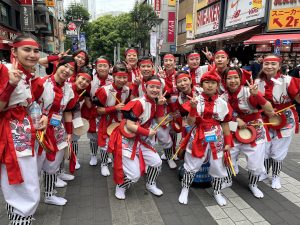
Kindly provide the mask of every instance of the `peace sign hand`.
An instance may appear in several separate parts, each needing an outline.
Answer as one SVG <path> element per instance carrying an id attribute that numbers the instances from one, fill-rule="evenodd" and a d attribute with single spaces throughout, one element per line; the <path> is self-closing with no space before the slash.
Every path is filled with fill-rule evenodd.
<path id="1" fill-rule="evenodd" d="M 67 51 L 59 53 L 58 56 L 60 58 L 67 55 L 70 50 L 69 48 Z"/>
<path id="2" fill-rule="evenodd" d="M 256 84 L 254 84 L 252 77 L 249 84 L 248 80 L 246 80 L 246 81 L 248 85 L 250 90 L 250 94 L 253 96 L 257 96 L 258 92 L 258 85 Z"/>
<path id="3" fill-rule="evenodd" d="M 166 79 L 166 75 L 165 72 L 162 68 L 161 66 L 157 66 L 158 72 L 158 76 L 159 76 L 164 79 L 165 77 Z"/>
<path id="4" fill-rule="evenodd" d="M 167 93 L 167 91 L 165 91 L 164 94 L 159 96 L 158 99 L 157 103 L 158 105 L 162 105 L 166 104 L 166 100 L 165 96 Z"/>
<path id="5" fill-rule="evenodd" d="M 192 97 L 191 97 L 187 95 L 187 96 L 190 100 L 190 105 L 192 108 L 196 108 L 197 104 L 198 104 L 198 100 L 197 100 L 195 95 Z"/>
<path id="6" fill-rule="evenodd" d="M 15 59 L 12 64 L 12 68 L 8 71 L 9 75 L 9 83 L 14 86 L 17 86 L 22 77 L 22 71 L 18 70 L 18 63 Z"/>
<path id="7" fill-rule="evenodd" d="M 128 72 L 131 72 L 132 68 L 130 64 L 129 64 L 125 61 L 122 62 L 126 65 Z"/>
<path id="8" fill-rule="evenodd" d="M 202 52 L 206 57 L 209 61 L 213 58 L 213 56 L 211 52 L 209 51 L 207 47 L 206 46 L 206 50 L 204 52 L 202 49 Z"/>

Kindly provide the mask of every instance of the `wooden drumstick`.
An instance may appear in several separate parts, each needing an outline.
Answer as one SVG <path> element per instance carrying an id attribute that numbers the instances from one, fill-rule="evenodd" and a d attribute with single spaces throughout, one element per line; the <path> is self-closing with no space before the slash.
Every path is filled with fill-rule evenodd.
<path id="1" fill-rule="evenodd" d="M 159 128 L 162 124 L 169 116 L 169 114 L 167 114 L 162 120 L 154 129 L 155 130 Z"/>
<path id="2" fill-rule="evenodd" d="M 87 91 L 85 90 L 83 91 L 82 92 L 79 96 L 80 97 Z"/>
<path id="3" fill-rule="evenodd" d="M 251 126 L 260 125 L 276 125 L 276 123 L 253 123 L 255 124 L 250 124 Z"/>
<path id="4" fill-rule="evenodd" d="M 280 110 L 274 113 L 276 114 L 280 113 L 286 110 L 295 106 L 295 104 L 291 105 Z"/>
<path id="5" fill-rule="evenodd" d="M 43 142 L 44 134 L 44 130 L 43 130 L 40 137 L 40 142 Z"/>
<path id="6" fill-rule="evenodd" d="M 122 102 L 110 91 L 109 91 L 114 98 L 117 102 L 119 104 Z"/>
<path id="7" fill-rule="evenodd" d="M 228 158 L 231 169 L 234 176 L 236 177 L 236 174 L 231 160 L 231 159 L 230 155 Z"/>
<path id="8" fill-rule="evenodd" d="M 180 145 L 171 159 L 172 160 L 174 160 L 177 156 L 181 148 Z"/>

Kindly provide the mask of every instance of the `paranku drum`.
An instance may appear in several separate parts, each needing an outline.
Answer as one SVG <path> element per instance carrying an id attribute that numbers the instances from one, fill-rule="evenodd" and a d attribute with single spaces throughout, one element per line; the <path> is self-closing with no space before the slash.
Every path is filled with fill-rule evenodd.
<path id="1" fill-rule="evenodd" d="M 107 127 L 107 134 L 110 136 L 115 128 L 119 126 L 121 124 L 119 123 L 115 122 L 111 124 Z"/>
<path id="2" fill-rule="evenodd" d="M 256 140 L 257 134 L 256 129 L 252 126 L 247 126 L 246 128 L 238 129 L 237 130 L 235 134 L 235 136 L 238 141 L 242 143 L 247 144 L 251 143 Z"/>
<path id="3" fill-rule="evenodd" d="M 74 134 L 78 136 L 82 136 L 82 135 L 86 134 L 89 129 L 89 123 L 86 119 L 82 118 L 83 126 L 77 127 L 79 128 L 74 128 L 73 131 Z"/>

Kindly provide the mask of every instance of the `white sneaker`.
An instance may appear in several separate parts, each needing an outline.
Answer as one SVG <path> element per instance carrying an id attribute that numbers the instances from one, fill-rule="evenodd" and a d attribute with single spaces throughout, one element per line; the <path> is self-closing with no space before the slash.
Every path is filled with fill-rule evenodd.
<path id="1" fill-rule="evenodd" d="M 101 172 L 102 176 L 104 176 L 105 177 L 110 176 L 110 172 L 107 165 L 101 165 Z"/>
<path id="2" fill-rule="evenodd" d="M 167 161 L 170 168 L 171 169 L 175 169 L 177 166 L 175 162 L 173 162 L 175 161 L 171 159 Z"/>
<path id="3" fill-rule="evenodd" d="M 221 190 L 232 186 L 232 181 L 228 182 L 223 182 L 221 186 Z"/>
<path id="4" fill-rule="evenodd" d="M 92 155 L 89 163 L 91 166 L 96 166 L 97 164 L 97 156 Z"/>
<path id="5" fill-rule="evenodd" d="M 227 203 L 225 199 L 222 195 L 221 193 L 215 194 L 214 192 L 214 197 L 218 204 L 218 205 L 223 206 L 225 206 Z"/>
<path id="6" fill-rule="evenodd" d="M 78 160 L 76 162 L 75 168 L 76 170 L 80 169 L 81 166 Z"/>
<path id="7" fill-rule="evenodd" d="M 112 161 L 111 157 L 108 157 L 107 162 L 109 164 L 113 163 L 112 162 Z"/>
<path id="8" fill-rule="evenodd" d="M 259 176 L 259 181 L 264 181 L 262 180 L 268 179 L 268 174 L 266 173 L 264 173 Z"/>
<path id="9" fill-rule="evenodd" d="M 161 159 L 163 160 L 167 160 L 167 159 L 164 153 L 161 155 Z"/>
<path id="10" fill-rule="evenodd" d="M 57 181 L 55 183 L 55 187 L 59 188 L 63 188 L 63 187 L 67 186 L 67 183 L 58 177 L 57 176 Z"/>
<path id="11" fill-rule="evenodd" d="M 249 184 L 249 187 L 251 191 L 256 198 L 263 198 L 264 196 L 264 195 L 261 190 L 256 186 L 258 185 L 253 185 Z"/>
<path id="12" fill-rule="evenodd" d="M 272 178 L 272 182 L 271 187 L 274 189 L 280 189 L 281 187 L 280 177 L 278 176 L 273 176 Z"/>
<path id="13" fill-rule="evenodd" d="M 115 196 L 116 198 L 120 200 L 124 200 L 125 199 L 125 195 L 126 189 L 121 187 L 118 186 L 120 185 L 116 185 Z"/>
<path id="14" fill-rule="evenodd" d="M 63 172 L 59 174 L 58 175 L 58 176 L 61 180 L 68 181 L 74 180 L 75 176 L 70 174 L 68 174 L 64 172 Z"/>
<path id="15" fill-rule="evenodd" d="M 54 195 L 53 195 L 49 197 L 45 197 L 44 203 L 45 202 L 47 204 L 57 205 L 58 206 L 62 206 L 66 204 L 67 202 L 67 200 L 61 197 L 58 197 Z"/>
<path id="16" fill-rule="evenodd" d="M 147 183 L 146 185 L 146 189 L 152 193 L 153 194 L 157 196 L 161 196 L 163 194 L 162 190 L 157 187 L 156 184 L 153 184 L 151 185 Z"/>
<path id="17" fill-rule="evenodd" d="M 181 191 L 180 195 L 178 199 L 179 203 L 183 204 L 187 204 L 188 203 L 188 199 L 189 189 L 185 187 L 183 187 Z"/>

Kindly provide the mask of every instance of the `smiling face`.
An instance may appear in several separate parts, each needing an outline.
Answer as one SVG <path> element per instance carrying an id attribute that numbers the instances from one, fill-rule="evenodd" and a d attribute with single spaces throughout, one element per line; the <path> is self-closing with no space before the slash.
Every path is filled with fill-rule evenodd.
<path id="1" fill-rule="evenodd" d="M 202 84 L 203 92 L 208 96 L 212 96 L 216 94 L 218 86 L 218 82 L 211 80 L 206 80 L 202 82 Z"/>
<path id="2" fill-rule="evenodd" d="M 267 56 L 263 59 L 265 60 L 268 59 L 271 61 L 264 61 L 263 64 L 262 70 L 267 76 L 268 77 L 274 77 L 280 69 L 280 64 L 279 62 L 274 60 L 275 61 L 270 60 L 275 57 L 273 56 Z M 278 58 L 274 58 L 277 59 L 278 61 Z"/>
<path id="3" fill-rule="evenodd" d="M 200 66 L 200 56 L 190 56 L 187 61 L 188 65 L 191 69 L 195 69 Z"/>
<path id="4" fill-rule="evenodd" d="M 229 61 L 228 57 L 224 54 L 218 54 L 216 56 L 215 54 L 215 58 L 214 61 L 216 65 L 218 71 L 221 72 L 225 70 L 226 69 L 229 62 Z"/>
<path id="5" fill-rule="evenodd" d="M 138 58 L 136 53 L 134 52 L 130 52 L 126 55 L 126 59 L 125 59 L 127 63 L 131 66 L 135 67 L 138 61 Z"/>
<path id="6" fill-rule="evenodd" d="M 35 46 L 28 45 L 24 45 L 17 48 L 12 48 L 12 53 L 14 56 L 23 67 L 28 70 L 35 66 L 37 63 L 40 57 L 39 48 Z M 32 39 L 24 39 L 24 41 L 35 41 Z"/>
<path id="7" fill-rule="evenodd" d="M 120 89 L 124 87 L 128 81 L 128 76 L 114 76 L 114 83 L 118 89 Z"/>
<path id="8" fill-rule="evenodd" d="M 161 85 L 153 84 L 149 84 L 147 85 L 146 86 L 146 92 L 149 98 L 150 97 L 151 99 L 155 99 L 158 98 L 161 92 Z"/>
<path id="9" fill-rule="evenodd" d="M 153 65 L 149 63 L 148 63 L 141 63 L 139 67 L 144 80 L 147 80 L 151 75 L 152 77 Z"/>
<path id="10" fill-rule="evenodd" d="M 108 75 L 110 67 L 109 66 L 107 63 L 98 63 L 96 67 L 96 70 L 99 76 L 102 78 L 106 77 Z"/>
<path id="11" fill-rule="evenodd" d="M 80 90 L 84 90 L 88 87 L 91 82 L 91 79 L 86 78 L 88 77 L 82 76 L 78 76 L 75 83 L 76 87 Z"/>
<path id="12" fill-rule="evenodd" d="M 182 92 L 186 94 L 190 94 L 191 92 L 191 83 L 192 85 L 191 79 L 187 77 L 182 77 L 184 78 L 177 79 L 176 82 L 177 87 L 180 92 Z"/>
<path id="13" fill-rule="evenodd" d="M 67 64 L 64 64 L 58 67 L 56 72 L 55 75 L 56 79 L 57 77 L 56 81 L 60 83 L 61 82 L 63 82 L 69 78 L 73 75 L 75 69 L 73 65 L 69 63 L 65 63 Z"/>
<path id="14" fill-rule="evenodd" d="M 80 68 L 84 66 L 86 62 L 86 57 L 85 53 L 81 52 L 74 57 L 74 58 L 77 64 L 78 68 Z"/>
<path id="15" fill-rule="evenodd" d="M 176 65 L 175 63 L 175 59 L 173 58 L 167 58 L 163 60 L 163 64 L 164 68 L 168 71 L 168 70 L 172 71 L 174 70 Z"/>
<path id="16" fill-rule="evenodd" d="M 241 82 L 240 78 L 238 74 L 232 74 L 234 75 L 227 76 L 226 81 L 226 85 L 229 91 L 232 93 L 236 92 L 240 86 Z"/>

